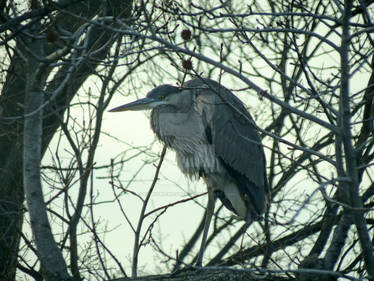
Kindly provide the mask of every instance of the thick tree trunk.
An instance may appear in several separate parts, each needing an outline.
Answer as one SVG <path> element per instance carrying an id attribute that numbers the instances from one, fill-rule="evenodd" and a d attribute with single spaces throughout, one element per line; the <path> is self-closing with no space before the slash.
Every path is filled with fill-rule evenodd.
<path id="1" fill-rule="evenodd" d="M 17 261 L 17 255 L 23 218 L 23 208 L 24 194 L 22 180 L 22 158 L 23 146 L 22 142 L 23 136 L 23 120 L 6 120 L 0 122 L 0 223 L 0 280 L 14 280 Z M 18 116 L 23 114 L 23 108 L 19 105 L 23 104 L 25 84 L 25 77 L 23 76 L 24 62 L 15 54 L 8 70 L 6 82 L 3 88 L 3 92 L 0 98 L 0 102 L 4 116 Z"/>

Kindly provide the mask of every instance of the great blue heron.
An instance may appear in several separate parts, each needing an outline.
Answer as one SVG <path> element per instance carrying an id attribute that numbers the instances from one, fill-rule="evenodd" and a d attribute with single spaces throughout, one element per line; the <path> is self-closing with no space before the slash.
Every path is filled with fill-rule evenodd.
<path id="1" fill-rule="evenodd" d="M 215 199 L 218 197 L 226 208 L 235 213 L 237 217 L 249 223 L 260 219 L 265 207 L 265 203 L 268 191 L 265 168 L 265 158 L 260 139 L 252 118 L 241 101 L 226 88 L 211 79 L 197 79 L 189 80 L 181 87 L 169 85 L 161 85 L 149 92 L 145 98 L 109 110 L 115 112 L 130 110 L 139 110 L 152 109 L 151 116 L 151 127 L 160 140 L 176 152 L 177 163 L 182 172 L 191 178 L 197 178 L 202 177 L 208 187 L 208 200 L 202 240 L 197 265 L 201 266 L 210 222 L 214 211 Z"/>

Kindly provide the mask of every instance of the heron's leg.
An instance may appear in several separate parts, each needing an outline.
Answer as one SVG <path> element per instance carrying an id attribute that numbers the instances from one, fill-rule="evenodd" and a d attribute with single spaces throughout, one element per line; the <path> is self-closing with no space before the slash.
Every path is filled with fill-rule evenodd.
<path id="1" fill-rule="evenodd" d="M 206 245 L 206 241 L 209 229 L 210 224 L 214 210 L 215 202 L 216 197 L 215 196 L 212 188 L 208 187 L 208 201 L 206 209 L 206 214 L 202 239 L 199 253 L 196 264 L 198 266 L 202 266 L 202 262 L 205 249 Z"/>

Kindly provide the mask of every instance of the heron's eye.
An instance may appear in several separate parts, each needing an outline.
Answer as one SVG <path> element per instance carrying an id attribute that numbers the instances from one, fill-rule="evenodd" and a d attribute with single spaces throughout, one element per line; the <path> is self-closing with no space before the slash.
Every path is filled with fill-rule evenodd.
<path id="1" fill-rule="evenodd" d="M 159 97 L 160 100 L 164 100 L 165 96 L 161 95 Z"/>

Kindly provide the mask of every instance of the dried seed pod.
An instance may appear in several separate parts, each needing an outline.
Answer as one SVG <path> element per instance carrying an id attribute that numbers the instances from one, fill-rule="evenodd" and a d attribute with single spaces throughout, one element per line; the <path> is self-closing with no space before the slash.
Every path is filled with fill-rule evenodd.
<path id="1" fill-rule="evenodd" d="M 183 59 L 182 62 L 182 67 L 187 70 L 191 70 L 193 69 L 193 65 L 191 60 L 189 59 Z"/>
<path id="2" fill-rule="evenodd" d="M 181 36 L 183 39 L 183 40 L 187 41 L 191 39 L 192 34 L 190 30 L 189 29 L 185 29 L 181 31 Z"/>

